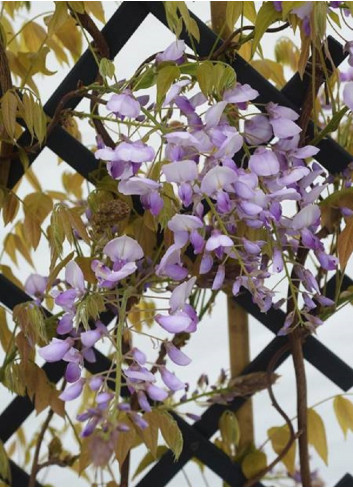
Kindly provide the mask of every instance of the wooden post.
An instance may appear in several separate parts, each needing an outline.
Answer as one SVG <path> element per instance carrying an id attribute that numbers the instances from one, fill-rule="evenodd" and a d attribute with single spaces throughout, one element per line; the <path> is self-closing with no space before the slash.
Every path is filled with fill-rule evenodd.
<path id="1" fill-rule="evenodd" d="M 248 326 L 248 314 L 234 300 L 231 294 L 227 296 L 228 322 L 230 361 L 230 369 L 232 378 L 238 376 L 250 361 L 249 331 Z M 250 398 L 236 413 L 239 424 L 241 434 L 239 444 L 239 449 L 244 448 L 250 444 L 254 443 L 254 436 L 253 415 L 252 402 Z M 211 21 L 213 30 L 224 39 L 228 37 L 231 33 L 226 24 L 226 10 L 227 2 L 223 1 L 211 1 Z"/>

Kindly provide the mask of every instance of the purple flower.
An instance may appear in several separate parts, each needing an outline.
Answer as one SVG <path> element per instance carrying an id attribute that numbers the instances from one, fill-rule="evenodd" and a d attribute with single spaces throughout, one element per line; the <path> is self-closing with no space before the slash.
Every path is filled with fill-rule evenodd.
<path id="1" fill-rule="evenodd" d="M 123 370 L 124 373 L 127 378 L 132 382 L 155 382 L 156 380 L 154 375 L 147 369 L 138 365 L 135 365 Z"/>
<path id="2" fill-rule="evenodd" d="M 298 212 L 293 218 L 291 227 L 295 230 L 299 230 L 305 228 L 307 228 L 313 225 L 317 225 L 320 219 L 320 207 L 314 204 L 310 204 L 305 207 Z"/>
<path id="3" fill-rule="evenodd" d="M 171 342 L 166 342 L 164 343 L 167 353 L 168 357 L 172 360 L 172 362 L 180 366 L 185 366 L 190 364 L 191 363 L 191 359 Z"/>
<path id="4" fill-rule="evenodd" d="M 174 233 L 174 241 L 176 246 L 181 248 L 186 244 L 189 238 L 190 233 L 195 230 L 203 227 L 203 223 L 198 217 L 184 214 L 175 214 L 170 220 L 168 224 L 168 228 Z"/>
<path id="5" fill-rule="evenodd" d="M 131 354 L 133 358 L 139 365 L 143 365 L 145 364 L 147 360 L 146 356 L 142 351 L 135 347 L 131 349 Z"/>
<path id="6" fill-rule="evenodd" d="M 174 280 L 183 280 L 188 274 L 188 270 L 182 266 L 181 257 L 181 253 L 180 248 L 174 244 L 168 248 L 161 260 L 159 265 L 155 268 L 156 275 L 162 277 L 167 276 Z"/>
<path id="7" fill-rule="evenodd" d="M 155 319 L 160 326 L 168 332 L 174 334 L 187 331 L 187 329 L 191 326 L 192 322 L 192 318 L 188 314 L 184 312 L 178 312 L 169 316 L 165 315 L 157 314 Z"/>
<path id="8" fill-rule="evenodd" d="M 177 161 L 167 164 L 163 165 L 162 171 L 166 177 L 167 182 L 172 182 L 179 183 L 189 182 L 197 179 L 198 175 L 198 170 L 196 162 L 192 160 L 185 160 L 183 161 Z"/>
<path id="9" fill-rule="evenodd" d="M 71 332 L 73 328 L 73 324 L 74 314 L 70 312 L 69 312 L 65 314 L 64 314 L 59 321 L 58 326 L 56 330 L 58 334 L 63 335 L 67 334 Z"/>
<path id="10" fill-rule="evenodd" d="M 60 394 L 59 399 L 63 400 L 64 401 L 69 401 L 73 400 L 77 398 L 81 395 L 85 382 L 84 378 L 79 380 L 79 381 L 66 387 L 64 391 Z"/>
<path id="11" fill-rule="evenodd" d="M 256 115 L 256 116 L 246 119 L 244 126 L 244 135 L 247 142 L 252 145 L 258 145 L 266 143 L 273 137 L 273 132 L 272 127 L 267 117 L 263 115 Z"/>
<path id="12" fill-rule="evenodd" d="M 163 200 L 157 191 L 161 185 L 155 181 L 148 178 L 138 177 L 132 177 L 126 180 L 123 180 L 119 183 L 118 188 L 119 192 L 125 195 L 141 195 L 141 201 L 145 209 L 149 209 L 153 215 L 158 215 L 163 206 Z"/>
<path id="13" fill-rule="evenodd" d="M 236 181 L 237 175 L 234 171 L 227 167 L 222 166 L 218 166 L 208 171 L 202 180 L 201 185 L 201 191 L 205 194 L 209 196 L 213 195 L 220 190 L 230 190 L 230 185 Z"/>
<path id="14" fill-rule="evenodd" d="M 280 167 L 279 162 L 274 152 L 264 147 L 259 147 L 255 152 L 249 159 L 249 167 L 256 175 L 265 177 L 279 174 Z"/>
<path id="15" fill-rule="evenodd" d="M 233 242 L 232 239 L 225 235 L 217 232 L 214 232 L 212 236 L 207 240 L 206 244 L 205 249 L 210 252 L 215 250 L 219 248 L 229 248 L 233 246 Z"/>
<path id="16" fill-rule="evenodd" d="M 163 401 L 168 397 L 168 393 L 164 390 L 157 386 L 153 384 L 147 384 L 146 389 L 147 392 L 149 397 L 153 400 L 158 401 Z"/>
<path id="17" fill-rule="evenodd" d="M 81 369 L 78 363 L 73 362 L 69 362 L 66 368 L 65 375 L 66 382 L 73 383 L 79 380 L 81 376 Z"/>
<path id="18" fill-rule="evenodd" d="M 192 278 L 185 282 L 184 282 L 176 287 L 175 288 L 172 293 L 169 301 L 171 313 L 175 313 L 178 310 L 183 310 L 187 300 L 191 293 L 196 281 L 196 277 L 192 277 Z"/>
<path id="19" fill-rule="evenodd" d="M 72 346 L 73 340 L 70 338 L 64 340 L 53 338 L 50 344 L 46 346 L 41 348 L 38 350 L 39 354 L 42 358 L 48 362 L 56 362 L 62 360 L 66 354 Z"/>
<path id="20" fill-rule="evenodd" d="M 353 110 L 353 81 L 346 83 L 346 84 L 343 91 L 343 100 L 350 110 Z"/>
<path id="21" fill-rule="evenodd" d="M 107 329 L 105 325 L 100 321 L 96 321 L 96 329 L 91 330 L 87 331 L 81 333 L 80 338 L 83 345 L 88 348 L 93 347 L 97 341 L 99 341 L 103 336 L 107 334 Z"/>
<path id="22" fill-rule="evenodd" d="M 240 104 L 244 103 L 257 98 L 259 94 L 257 90 L 251 88 L 251 86 L 247 84 L 242 85 L 238 82 L 235 88 L 224 91 L 223 99 L 229 103 Z"/>
<path id="23" fill-rule="evenodd" d="M 218 269 L 213 282 L 211 289 L 214 290 L 218 290 L 222 287 L 225 277 L 225 269 L 224 265 L 219 265 Z"/>
<path id="24" fill-rule="evenodd" d="M 127 235 L 123 235 L 108 242 L 104 247 L 103 251 L 114 263 L 118 261 L 129 262 L 134 262 L 144 257 L 144 253 L 141 247 L 137 242 L 137 241 Z"/>
<path id="25" fill-rule="evenodd" d="M 49 279 L 38 274 L 30 274 L 25 283 L 25 289 L 26 293 L 38 299 L 40 304 L 40 302 L 43 298 L 47 286 L 48 280 Z"/>
<path id="26" fill-rule="evenodd" d="M 185 389 L 185 383 L 183 382 L 171 372 L 166 368 L 163 366 L 159 368 L 159 369 L 162 379 L 164 383 L 168 388 L 174 392 L 183 389 Z"/>
<path id="27" fill-rule="evenodd" d="M 186 47 L 184 41 L 180 40 L 176 40 L 170 45 L 161 53 L 157 54 L 156 58 L 156 62 L 159 63 L 167 61 L 173 61 L 179 64 L 180 63 L 182 62 L 184 56 L 184 52 Z"/>
<path id="28" fill-rule="evenodd" d="M 139 115 L 140 111 L 140 103 L 134 98 L 129 90 L 125 90 L 120 94 L 113 94 L 107 103 L 107 109 L 113 112 L 120 117 L 124 117 L 135 118 Z"/>

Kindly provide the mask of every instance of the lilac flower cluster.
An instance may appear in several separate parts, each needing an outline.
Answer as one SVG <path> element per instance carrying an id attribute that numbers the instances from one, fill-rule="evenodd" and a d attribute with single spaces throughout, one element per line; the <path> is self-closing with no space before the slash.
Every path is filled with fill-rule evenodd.
<path id="1" fill-rule="evenodd" d="M 126 131 L 114 149 L 100 144 L 95 157 L 105 161 L 108 174 L 115 181 L 118 194 L 125 196 L 138 196 L 144 209 L 152 214 L 157 226 L 167 199 L 173 198 L 175 211 L 168 215 L 167 229 L 172 237 L 152 256 L 146 256 L 140 242 L 123 233 L 103 243 L 95 244 L 92 268 L 97 284 L 88 286 L 81 269 L 75 261 L 68 262 L 64 280 L 51 292 L 60 311 L 57 329 L 58 338 L 39 350 L 40 355 L 48 362 L 62 360 L 67 363 L 65 377 L 68 384 L 60 398 L 66 401 L 78 398 L 85 385 L 95 394 L 96 405 L 80 415 L 79 420 L 88 422 L 82 436 L 90 436 L 98 424 L 110 430 L 124 430 L 129 428 L 116 417 L 112 420 L 112 406 L 142 428 L 146 423 L 139 413 L 151 411 L 151 403 L 164 401 L 175 392 L 185 388 L 185 384 L 163 363 L 150 366 L 145 353 L 134 347 L 116 361 L 114 368 L 131 394 L 132 403 L 123 403 L 119 392 L 114 394 L 108 387 L 109 374 L 88 379 L 82 377 L 83 361 L 94 361 L 94 345 L 104 338 L 119 349 L 116 340 L 124 327 L 127 299 L 138 292 L 140 284 L 147 290 L 152 277 L 161 284 L 168 284 L 172 290 L 167 314 L 156 314 L 155 320 L 165 334 L 195 333 L 198 321 L 197 312 L 188 302 L 198 277 L 212 275 L 212 290 L 218 290 L 230 284 L 235 297 L 247 290 L 263 313 L 283 302 L 268 284 L 272 276 L 286 276 L 292 288 L 292 297 L 301 297 L 301 310 L 288 314 L 282 333 L 300 325 L 314 330 L 321 322 L 312 310 L 319 306 L 329 306 L 333 302 L 322 296 L 320 285 L 311 271 L 295 259 L 300 248 L 304 247 L 311 251 L 323 269 L 332 271 L 337 265 L 336 258 L 327 253 L 317 234 L 320 224 L 320 207 L 315 203 L 325 188 L 322 168 L 316 163 L 307 162 L 319 152 L 314 146 L 299 144 L 301 128 L 297 124 L 298 114 L 289 108 L 269 102 L 262 112 L 249 112 L 249 103 L 255 104 L 258 92 L 248 85 L 236 83 L 211 96 L 195 90 L 195 80 L 189 75 L 182 75 L 169 89 L 162 105 L 148 102 L 147 96 L 136 96 L 128 85 L 108 100 L 107 109 Z M 92 292 L 102 295 L 106 309 L 111 309 L 119 315 L 118 336 L 97 319 L 87 329 L 81 323 L 78 308 Z M 183 63 L 185 44 L 179 40 L 156 58 L 156 67 L 167 62 Z M 162 343 L 168 358 L 177 365 L 186 366 L 191 361 L 169 338 Z M 27 291 L 40 302 L 44 298 L 47 281 L 34 274 L 26 283 Z M 161 137 L 158 151 L 149 144 L 147 133 L 155 122 L 154 135 Z M 140 128 L 139 137 L 131 136 L 130 123 Z M 298 280 L 291 282 L 290 273 L 294 266 Z M 176 193 L 171 197 L 165 190 L 167 185 Z M 171 117 L 179 119 L 177 125 L 169 124 Z M 238 271 L 229 278 L 228 268 Z M 190 260 L 197 264 L 190 272 Z"/>

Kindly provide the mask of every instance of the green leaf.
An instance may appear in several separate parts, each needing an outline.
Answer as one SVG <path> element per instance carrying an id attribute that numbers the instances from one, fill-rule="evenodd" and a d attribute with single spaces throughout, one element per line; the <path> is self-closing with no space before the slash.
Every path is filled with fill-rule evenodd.
<path id="1" fill-rule="evenodd" d="M 314 146 L 318 144 L 321 140 L 329 134 L 337 130 L 341 121 L 343 117 L 349 109 L 348 107 L 343 107 L 343 108 L 334 114 L 329 122 L 324 128 L 316 137 L 311 140 L 309 144 Z"/>
<path id="2" fill-rule="evenodd" d="M 227 453 L 230 455 L 233 451 L 233 447 L 237 447 L 240 439 L 241 434 L 240 431 L 240 427 L 236 416 L 234 412 L 226 410 L 222 415 L 219 421 L 219 427 L 223 443 L 228 448 Z"/>
<path id="3" fill-rule="evenodd" d="M 180 76 L 180 71 L 178 67 L 174 65 L 163 66 L 158 72 L 157 77 L 157 104 L 161 104 L 167 92 L 174 81 L 174 80 Z"/>
<path id="4" fill-rule="evenodd" d="M 266 454 L 259 450 L 255 450 L 245 456 L 241 464 L 242 471 L 247 479 L 249 479 L 257 475 L 261 471 L 267 467 L 267 459 Z"/>
<path id="5" fill-rule="evenodd" d="M 160 459 L 164 453 L 168 450 L 167 447 L 163 446 L 158 446 L 156 452 L 156 457 L 152 457 L 154 456 L 149 452 L 144 456 L 133 475 L 133 479 L 134 479 L 144 470 L 158 459 Z"/>
<path id="6" fill-rule="evenodd" d="M 243 3 L 245 2 L 237 1 L 227 1 L 226 4 L 226 20 L 227 26 L 230 32 L 232 32 L 234 28 L 235 24 L 242 13 L 243 9 Z"/>
<path id="7" fill-rule="evenodd" d="M 200 63 L 197 69 L 197 79 L 201 90 L 205 96 L 208 96 L 212 91 L 213 82 L 212 81 L 213 70 L 213 66 L 212 62 L 208 61 L 207 61 Z"/>
<path id="8" fill-rule="evenodd" d="M 346 439 L 346 437 L 348 430 L 353 431 L 353 404 L 350 400 L 345 398 L 341 396 L 336 396 L 333 402 L 334 410 L 338 422 L 342 430 Z"/>
<path id="9" fill-rule="evenodd" d="M 306 2 L 301 1 L 297 1 L 291 2 L 286 1 L 282 3 L 282 16 L 283 20 L 285 20 L 290 12 L 294 9 L 303 6 Z"/>
<path id="10" fill-rule="evenodd" d="M 327 466 L 328 460 L 328 449 L 326 435 L 325 427 L 322 419 L 318 413 L 314 409 L 310 408 L 307 411 L 308 435 L 308 441 L 315 449 L 318 454 Z"/>
<path id="11" fill-rule="evenodd" d="M 103 78 L 104 77 L 113 78 L 115 73 L 115 68 L 114 63 L 110 60 L 106 58 L 102 58 L 100 61 L 99 68 L 99 72 Z"/>
<path id="12" fill-rule="evenodd" d="M 157 423 L 163 437 L 167 445 L 172 451 L 176 459 L 178 459 L 182 451 L 183 447 L 183 439 L 182 434 L 175 419 L 167 412 L 165 411 L 154 410 L 152 414 L 157 419 Z"/>
<path id="13" fill-rule="evenodd" d="M 276 11 L 274 7 L 273 2 L 268 1 L 263 3 L 257 15 L 255 25 L 254 36 L 252 46 L 252 54 L 254 54 L 258 45 L 262 38 L 265 32 L 272 23 L 276 21 L 281 19 L 281 13 Z"/>
<path id="14" fill-rule="evenodd" d="M 273 450 L 277 455 L 281 454 L 290 439 L 290 435 L 289 430 L 287 426 L 278 426 L 270 428 L 267 432 L 269 438 L 270 438 Z M 286 454 L 281 460 L 291 475 L 295 472 L 296 444 L 294 441 L 289 450 Z"/>

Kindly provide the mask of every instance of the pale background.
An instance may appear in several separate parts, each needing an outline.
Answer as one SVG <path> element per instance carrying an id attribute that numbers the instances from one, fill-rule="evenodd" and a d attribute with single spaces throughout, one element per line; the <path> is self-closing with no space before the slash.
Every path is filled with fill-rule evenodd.
<path id="1" fill-rule="evenodd" d="M 221 295 L 218 300 L 211 317 L 206 317 L 184 351 L 194 359 L 191 367 L 178 373 L 193 386 L 201 373 L 208 372 L 211 382 L 216 380 L 221 367 L 228 368 L 227 318 L 225 297 Z M 347 472 L 353 472 L 353 436 L 349 433 L 346 442 L 333 414 L 332 401 L 319 406 L 318 411 L 325 423 L 329 447 L 329 463 L 328 467 L 312 452 L 312 467 L 317 468 L 326 485 L 333 485 Z M 151 54 L 164 49 L 173 39 L 173 35 L 152 16 L 148 16 L 135 34 L 124 47 L 115 60 L 116 70 L 118 78 L 124 78 L 132 74 L 138 65 Z M 351 366 L 353 341 L 352 308 L 346 308 L 337 314 L 318 330 L 318 338 Z M 283 421 L 271 406 L 267 393 L 257 395 L 254 399 L 256 442 L 259 447 L 267 438 L 266 432 L 269 427 L 283 424 Z M 66 164 L 56 165 L 57 158 L 46 148 L 34 164 L 34 169 L 44 188 L 61 189 L 60 173 L 67 169 Z M 280 403 L 289 415 L 295 415 L 295 389 L 292 365 L 289 359 L 278 371 L 281 376 L 275 388 L 276 395 Z M 325 398 L 339 393 L 339 389 L 307 363 L 307 371 L 309 387 L 309 405 L 313 405 Z M 54 467 L 47 472 L 42 471 L 40 480 L 49 484 L 64 486 L 87 486 L 87 481 L 78 478 L 71 470 Z M 250 319 L 251 357 L 255 357 L 274 336 L 254 319 Z M 193 486 L 201 486 L 205 485 L 196 464 L 190 463 L 185 466 L 185 473 L 180 473 L 171 481 L 170 486 L 188 486 L 187 477 Z M 50 59 L 48 66 L 51 70 L 59 69 L 57 73 L 44 83 L 39 84 L 43 102 L 47 99 L 69 70 L 56 67 L 55 60 Z M 209 2 L 188 2 L 189 7 L 204 21 L 210 21 Z M 37 253 L 38 271 L 46 275 L 49 261 L 46 247 L 42 245 Z M 40 426 L 43 416 L 32 414 L 23 425 L 28 436 Z M 31 16 L 53 8 L 53 2 L 33 2 Z M 281 34 L 264 37 L 264 48 L 266 56 L 273 57 L 274 40 Z M 0 388 L 0 411 L 11 401 L 12 397 L 5 389 Z M 221 480 L 206 468 L 205 475 L 209 485 L 222 485 Z M 20 261 L 20 270 L 16 275 L 25 279 L 32 271 L 25 262 Z M 117 7 L 118 2 L 104 2 L 107 20 Z M 93 145 L 92 132 L 84 125 L 82 129 L 84 141 L 89 145 Z M 137 465 L 143 452 L 138 449 L 132 461 L 133 467 Z M 20 189 L 21 196 L 33 191 L 25 182 Z M 17 453 L 13 458 L 23 466 L 23 453 Z M 275 456 L 268 444 L 269 461 Z M 57 419 L 57 425 L 62 427 L 62 421 Z M 24 19 L 19 18 L 17 23 L 21 25 Z M 351 32 L 345 33 L 348 39 Z M 3 263 L 8 263 L 7 257 Z"/>

